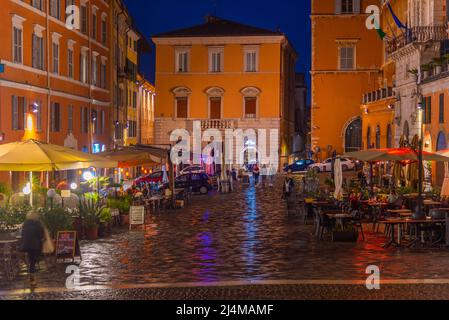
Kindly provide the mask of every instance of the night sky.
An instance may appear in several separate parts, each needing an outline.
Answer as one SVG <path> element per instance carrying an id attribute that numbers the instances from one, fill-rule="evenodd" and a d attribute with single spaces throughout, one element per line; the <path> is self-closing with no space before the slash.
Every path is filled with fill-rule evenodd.
<path id="1" fill-rule="evenodd" d="M 290 39 L 299 55 L 299 59 L 296 68 L 298 72 L 306 72 L 308 83 L 310 83 L 310 77 L 308 73 L 310 66 L 310 4 L 310 0 L 226 0 L 124 0 L 139 30 L 150 40 L 152 35 L 159 33 L 200 24 L 204 22 L 204 17 L 210 14 L 226 19 L 273 30 L 280 28 Z M 150 56 L 141 59 L 141 71 L 150 81 L 154 82 L 154 53 Z"/>

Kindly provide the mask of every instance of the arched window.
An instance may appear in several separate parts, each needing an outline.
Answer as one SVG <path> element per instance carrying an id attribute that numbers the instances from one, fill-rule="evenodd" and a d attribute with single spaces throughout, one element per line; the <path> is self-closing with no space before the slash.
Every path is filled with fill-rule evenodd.
<path id="1" fill-rule="evenodd" d="M 359 151 L 362 147 L 362 122 L 361 118 L 356 118 L 356 119 L 349 123 L 350 124 L 346 127 L 345 134 L 345 151 L 348 152 Z"/>
<path id="2" fill-rule="evenodd" d="M 387 129 L 386 144 L 387 148 L 392 148 L 393 145 L 392 140 L 392 129 L 391 124 L 388 124 Z"/>
<path id="3" fill-rule="evenodd" d="M 381 131 L 380 126 L 377 126 L 376 129 L 376 134 L 375 147 L 376 149 L 380 149 L 381 145 Z"/>
<path id="4" fill-rule="evenodd" d="M 371 149 L 372 148 L 371 139 L 371 127 L 368 127 L 367 132 L 367 149 Z"/>
<path id="5" fill-rule="evenodd" d="M 209 99 L 208 100 L 209 118 L 214 120 L 221 119 L 223 115 L 222 112 L 222 108 L 223 96 L 225 92 L 222 88 L 216 87 L 212 87 L 205 91 Z"/>
<path id="6" fill-rule="evenodd" d="M 447 149 L 447 140 L 444 132 L 440 132 L 438 136 L 437 143 L 437 148 L 436 146 L 437 151 L 439 151 Z"/>
<path id="7" fill-rule="evenodd" d="M 189 116 L 189 97 L 191 93 L 191 90 L 185 87 L 178 87 L 174 89 L 173 88 L 172 92 L 174 96 L 174 112 L 175 118 L 187 119 Z"/>

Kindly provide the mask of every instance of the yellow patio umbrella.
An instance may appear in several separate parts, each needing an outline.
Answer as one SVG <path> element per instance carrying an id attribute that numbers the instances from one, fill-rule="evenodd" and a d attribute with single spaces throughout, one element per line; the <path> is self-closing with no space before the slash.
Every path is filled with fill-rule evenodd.
<path id="1" fill-rule="evenodd" d="M 100 168 L 113 168 L 118 166 L 117 161 L 107 159 L 98 155 L 94 155 L 57 145 L 48 144 L 34 140 L 27 140 L 0 145 L 0 171 L 35 171 L 72 170 L 83 169 L 91 167 Z"/>
<path id="2" fill-rule="evenodd" d="M 109 160 L 99 156 L 78 151 L 57 145 L 48 144 L 34 140 L 26 140 L 24 141 L 14 142 L 6 144 L 0 145 L 0 171 L 13 171 L 30 172 L 30 185 L 26 187 L 30 193 L 30 203 L 33 204 L 32 189 L 32 172 L 39 172 L 61 170 L 70 170 L 85 169 L 90 167 L 101 168 L 113 168 L 118 166 L 117 161 Z"/>

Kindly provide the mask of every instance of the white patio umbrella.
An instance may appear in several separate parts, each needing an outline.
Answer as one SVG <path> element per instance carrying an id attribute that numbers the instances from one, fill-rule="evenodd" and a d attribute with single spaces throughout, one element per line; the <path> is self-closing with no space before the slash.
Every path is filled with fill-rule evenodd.
<path id="1" fill-rule="evenodd" d="M 343 198 L 343 175 L 341 161 L 339 157 L 337 157 L 334 164 L 334 175 L 335 189 L 334 198 L 338 200 Z"/>
<path id="2" fill-rule="evenodd" d="M 443 184 L 441 192 L 441 197 L 449 197 L 449 163 L 447 162 L 444 163 L 445 169 L 445 175 Z"/>

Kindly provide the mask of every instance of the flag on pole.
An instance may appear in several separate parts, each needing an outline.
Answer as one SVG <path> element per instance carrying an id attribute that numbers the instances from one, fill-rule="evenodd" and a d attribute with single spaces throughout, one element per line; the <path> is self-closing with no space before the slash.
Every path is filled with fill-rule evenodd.
<path id="1" fill-rule="evenodd" d="M 399 28 L 408 29 L 408 27 L 403 24 L 394 12 L 390 4 L 390 2 L 391 1 L 387 0 L 387 5 L 392 16 L 396 24 Z"/>

